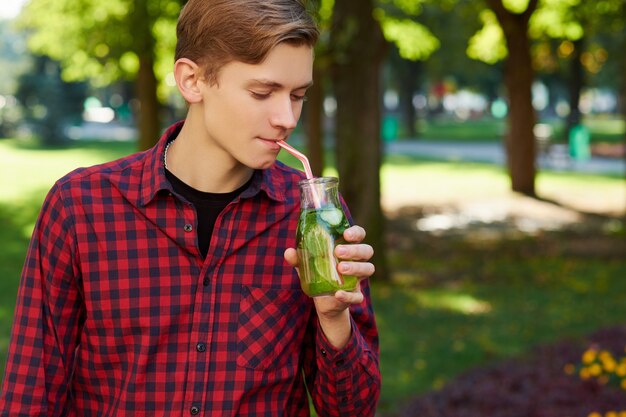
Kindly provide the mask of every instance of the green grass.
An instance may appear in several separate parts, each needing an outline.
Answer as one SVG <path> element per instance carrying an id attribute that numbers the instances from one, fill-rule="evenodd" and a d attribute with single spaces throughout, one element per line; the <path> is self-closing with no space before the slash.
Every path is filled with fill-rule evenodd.
<path id="1" fill-rule="evenodd" d="M 489 244 L 461 239 L 430 238 L 416 241 L 408 248 L 389 247 L 390 264 L 395 272 L 393 283 L 371 282 L 381 337 L 381 365 L 384 383 L 380 406 L 381 411 L 392 410 L 396 404 L 417 393 L 439 387 L 467 368 L 505 357 L 522 354 L 536 344 L 570 336 L 580 336 L 599 327 L 619 322 L 626 314 L 626 287 L 624 260 L 583 257 L 560 251 L 561 244 L 570 240 L 568 236 L 556 237 L 552 240 L 541 237 Z M 9 332 L 21 267 L 35 219 L 46 192 L 57 178 L 74 168 L 106 161 L 132 152 L 135 145 L 128 143 L 78 143 L 66 149 L 43 149 L 14 140 L 0 140 L 0 177 L 5 179 L 0 197 L 0 239 L 3 243 L 0 262 L 0 373 L 4 368 Z M 452 198 L 467 199 L 507 195 L 508 179 L 501 168 L 484 164 L 436 162 L 397 156 L 388 158 L 381 172 L 384 199 L 416 204 L 432 204 Z M 624 197 L 623 178 L 577 174 L 542 173 L 538 178 L 538 190 L 549 197 L 579 193 L 584 200 L 620 199 Z M 297 160 L 287 156 L 282 158 L 291 165 L 301 167 Z"/>
<path id="2" fill-rule="evenodd" d="M 506 130 L 506 119 L 500 119 L 488 118 L 472 119 L 464 121 L 448 117 L 419 120 L 418 125 L 419 138 L 431 140 L 447 140 L 467 142 L 484 141 L 501 141 Z M 583 119 L 583 125 L 589 129 L 591 143 L 618 143 L 624 141 L 626 126 L 624 120 L 620 118 L 601 116 L 590 116 Z M 551 125 L 553 129 L 553 142 L 566 142 L 564 131 L 564 121 L 540 121 Z"/>
<path id="3" fill-rule="evenodd" d="M 396 276 L 402 284 L 376 284 L 373 289 L 381 340 L 381 364 L 384 380 L 380 410 L 392 410 L 395 404 L 426 390 L 439 388 L 464 370 L 495 360 L 523 354 L 534 346 L 564 338 L 581 337 L 598 328 L 623 322 L 626 311 L 626 282 L 623 278 L 625 267 L 623 260 L 588 259 L 565 254 L 543 253 L 530 241 L 518 241 L 487 248 L 456 242 L 447 242 L 443 253 L 427 248 L 415 248 L 412 254 L 392 254 L 393 263 L 407 271 Z M 536 250 L 522 255 L 530 247 Z"/>

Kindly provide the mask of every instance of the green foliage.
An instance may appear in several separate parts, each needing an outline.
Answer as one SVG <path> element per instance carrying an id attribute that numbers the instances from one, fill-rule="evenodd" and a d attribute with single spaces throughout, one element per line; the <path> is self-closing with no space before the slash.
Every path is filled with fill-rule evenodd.
<path id="1" fill-rule="evenodd" d="M 529 24 L 529 36 L 535 40 L 544 38 L 563 39 L 573 41 L 579 39 L 585 34 L 590 35 L 597 31 L 602 29 L 602 25 L 607 23 L 606 16 L 613 16 L 613 22 L 619 22 L 622 28 L 625 20 L 619 18 L 619 11 L 623 4 L 623 0 L 604 0 L 591 2 L 578 0 L 540 0 L 539 5 L 531 17 Z M 507 49 L 501 29 L 495 15 L 490 9 L 485 9 L 478 14 L 483 26 L 469 40 L 467 54 L 471 58 L 492 64 L 505 58 L 507 54 Z M 506 8 L 512 12 L 517 13 L 523 12 L 528 4 L 528 0 L 510 0 L 503 2 Z"/>
<path id="2" fill-rule="evenodd" d="M 381 9 L 377 9 L 375 16 L 380 21 L 384 36 L 389 41 L 395 43 L 402 58 L 410 60 L 425 60 L 440 46 L 439 41 L 427 27 L 409 19 L 397 19 L 386 15 Z"/>
<path id="3" fill-rule="evenodd" d="M 470 58 L 480 60 L 489 64 L 493 64 L 505 58 L 507 54 L 507 49 L 504 40 L 504 35 L 495 15 L 489 8 L 481 11 L 479 17 L 484 26 L 470 38 L 468 43 L 467 54 Z"/>
<path id="4" fill-rule="evenodd" d="M 133 23 L 133 13 L 139 3 L 128 0 L 109 0 L 105 2 L 94 0 L 32 0 L 26 4 L 18 22 L 20 27 L 29 33 L 29 47 L 34 53 L 47 55 L 63 64 L 63 78 L 72 81 L 89 79 L 96 87 L 108 85 L 117 79 L 134 79 L 138 69 L 138 53 L 141 47 L 139 40 L 145 38 L 146 33 L 141 33 L 142 27 Z M 175 25 L 180 3 L 176 0 L 151 0 L 148 4 L 148 24 L 155 39 L 156 71 L 159 79 L 164 80 L 171 68 L 175 37 Z M 162 96 L 167 91 L 163 85 Z"/>
<path id="5" fill-rule="evenodd" d="M 423 3 L 425 3 L 425 0 L 378 0 L 380 5 L 387 8 L 391 7 L 397 9 L 403 14 L 410 16 L 418 16 L 422 11 Z"/>
<path id="6" fill-rule="evenodd" d="M 86 84 L 77 82 L 69 83 L 62 80 L 60 76 L 60 69 L 58 63 L 45 56 L 33 57 L 33 67 L 31 71 L 23 74 L 19 77 L 19 86 L 15 96 L 22 103 L 24 110 L 24 121 L 28 122 L 42 141 L 47 144 L 59 144 L 67 139 L 63 130 L 67 125 L 80 120 L 83 109 L 82 104 L 86 97 Z"/>
<path id="7" fill-rule="evenodd" d="M 10 21 L 0 20 L 0 39 L 3 39 L 0 43 L 0 68 L 2 68 L 2 77 L 0 77 L 0 95 L 14 94 L 17 87 L 17 79 L 19 75 L 27 69 L 29 62 L 26 52 L 25 37 L 13 27 Z"/>
<path id="8" fill-rule="evenodd" d="M 503 0 L 502 2 L 505 7 L 506 8 L 510 11 L 514 13 L 520 13 L 524 12 L 527 8 L 528 6 L 529 0 Z"/>
<path id="9" fill-rule="evenodd" d="M 543 0 L 543 7 L 538 8 L 535 12 L 530 22 L 529 32 L 532 38 L 538 38 L 545 35 L 551 38 L 561 39 L 576 40 L 583 36 L 584 29 L 579 19 L 574 12 L 575 8 L 580 4 L 580 0 Z"/>
<path id="10" fill-rule="evenodd" d="M 439 48 L 440 43 L 436 36 L 424 25 L 413 19 L 421 13 L 422 14 L 424 1 L 406 0 L 379 0 L 380 7 L 377 7 L 374 12 L 374 17 L 380 22 L 382 30 L 386 40 L 396 45 L 398 49 L 400 56 L 405 59 L 414 61 L 427 59 Z"/>

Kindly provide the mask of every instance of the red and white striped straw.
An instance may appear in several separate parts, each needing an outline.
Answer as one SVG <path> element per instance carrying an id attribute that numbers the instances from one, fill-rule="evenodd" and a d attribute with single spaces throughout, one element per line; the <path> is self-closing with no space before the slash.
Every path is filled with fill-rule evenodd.
<path id="1" fill-rule="evenodd" d="M 290 145 L 283 141 L 278 141 L 277 144 L 294 156 L 302 162 L 305 172 L 308 180 L 314 178 L 308 159 L 304 154 L 294 148 Z M 311 192 L 315 208 L 321 208 L 321 203 L 315 187 L 311 187 Z"/>
<path id="2" fill-rule="evenodd" d="M 304 167 L 305 173 L 308 179 L 310 179 L 314 177 L 307 157 L 303 154 L 294 148 L 290 145 L 283 141 L 278 141 L 277 144 L 301 161 Z"/>

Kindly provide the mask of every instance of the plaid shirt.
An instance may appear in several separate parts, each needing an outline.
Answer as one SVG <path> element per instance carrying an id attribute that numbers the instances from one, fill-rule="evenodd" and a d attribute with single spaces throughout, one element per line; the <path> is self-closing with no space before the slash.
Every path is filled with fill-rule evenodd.
<path id="1" fill-rule="evenodd" d="M 283 249 L 294 245 L 299 206 L 298 182 L 302 174 L 277 162 L 272 168 L 255 172 L 250 187 L 226 207 L 217 220 L 207 258 L 200 257 L 195 230 L 197 222 L 194 206 L 175 195 L 164 174 L 163 157 L 165 143 L 178 133 L 180 123 L 169 128 L 155 148 L 110 163 L 74 171 L 58 181 L 47 196 L 34 231 L 23 270 L 0 402 L 0 416 L 256 416 L 309 416 L 307 388 L 320 416 L 373 416 L 380 388 L 377 334 L 367 282 L 361 283 L 367 301 L 351 308 L 352 337 L 342 350 L 334 349 L 321 333 L 312 301 L 301 292 L 296 272 L 283 260 Z"/>

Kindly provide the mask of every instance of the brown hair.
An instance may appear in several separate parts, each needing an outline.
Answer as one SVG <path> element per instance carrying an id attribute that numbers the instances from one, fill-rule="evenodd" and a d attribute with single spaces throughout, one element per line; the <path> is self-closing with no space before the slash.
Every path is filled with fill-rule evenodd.
<path id="1" fill-rule="evenodd" d="M 295 45 L 307 45 L 313 47 L 317 40 L 319 33 L 314 21 L 306 9 L 305 0 L 189 0 L 182 10 L 177 25 L 177 40 L 175 59 L 187 58 L 204 67 L 207 79 L 212 83 L 217 82 L 217 75 L 221 67 L 232 61 L 254 64 L 262 62 L 273 47 L 283 42 Z"/>

